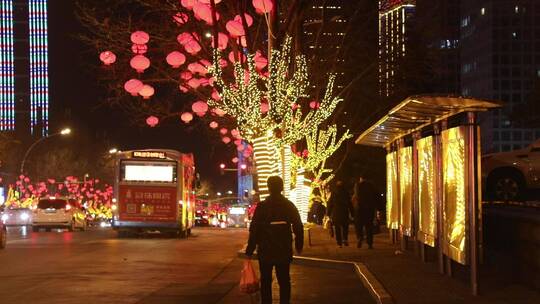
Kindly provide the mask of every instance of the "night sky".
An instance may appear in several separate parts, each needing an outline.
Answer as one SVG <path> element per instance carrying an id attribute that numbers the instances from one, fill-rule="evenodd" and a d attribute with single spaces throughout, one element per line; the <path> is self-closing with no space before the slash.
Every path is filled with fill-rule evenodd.
<path id="1" fill-rule="evenodd" d="M 230 172 L 224 176 L 219 175 L 219 163 L 224 162 L 233 165 L 229 162 L 234 156 L 234 151 L 222 144 L 217 136 L 213 137 L 203 125 L 187 127 L 182 125 L 180 121 L 168 121 L 156 128 L 149 128 L 141 124 L 133 125 L 123 111 L 112 109 L 104 104 L 99 97 L 101 88 L 97 86 L 97 74 L 88 65 L 100 66 L 98 55 L 87 51 L 84 44 L 75 38 L 82 29 L 75 17 L 75 1 L 49 0 L 49 65 L 51 105 L 51 129 L 52 133 L 68 124 L 74 129 L 74 136 L 88 136 L 90 140 L 100 139 L 96 144 L 96 149 L 105 145 L 123 150 L 149 148 L 167 148 L 194 153 L 197 167 L 202 179 L 210 179 L 215 185 L 215 191 L 234 190 L 235 179 Z"/>

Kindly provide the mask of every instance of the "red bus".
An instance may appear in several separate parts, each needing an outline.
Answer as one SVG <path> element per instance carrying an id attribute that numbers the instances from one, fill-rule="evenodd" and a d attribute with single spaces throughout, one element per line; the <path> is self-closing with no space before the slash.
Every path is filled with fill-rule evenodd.
<path id="1" fill-rule="evenodd" d="M 156 231 L 182 237 L 188 236 L 194 223 L 195 201 L 194 189 L 195 179 L 195 170 L 193 154 L 184 154 L 174 150 L 156 149 L 117 152 L 115 163 L 116 175 L 114 189 L 113 219 L 112 226 L 120 236 L 131 233 L 138 233 Z"/>

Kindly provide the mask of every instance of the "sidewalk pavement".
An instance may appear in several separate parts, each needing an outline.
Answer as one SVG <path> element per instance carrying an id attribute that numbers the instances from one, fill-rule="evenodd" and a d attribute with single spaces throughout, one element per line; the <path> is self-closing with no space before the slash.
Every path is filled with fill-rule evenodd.
<path id="1" fill-rule="evenodd" d="M 439 274 L 436 261 L 432 259 L 425 264 L 411 251 L 399 252 L 399 244 L 391 244 L 388 233 L 381 233 L 374 236 L 374 250 L 367 249 L 366 243 L 361 249 L 356 248 L 356 239 L 351 225 L 350 234 L 350 246 L 341 248 L 336 245 L 334 239 L 330 238 L 328 231 L 316 226 L 311 229 L 311 236 L 312 246 L 306 246 L 302 256 L 318 258 L 359 262 L 363 263 L 382 285 L 391 296 L 394 302 L 399 304 L 412 303 L 439 303 L 443 304 L 468 303 L 521 303 L 540 303 L 540 293 L 521 285 L 511 282 L 501 269 L 507 268 L 502 265 L 482 265 L 480 272 L 480 296 L 475 297 L 471 295 L 469 287 L 468 277 L 463 270 L 457 267 L 455 277 L 450 277 Z M 319 303 L 328 303 L 321 300 Z M 333 286 L 338 286 L 337 281 Z"/>

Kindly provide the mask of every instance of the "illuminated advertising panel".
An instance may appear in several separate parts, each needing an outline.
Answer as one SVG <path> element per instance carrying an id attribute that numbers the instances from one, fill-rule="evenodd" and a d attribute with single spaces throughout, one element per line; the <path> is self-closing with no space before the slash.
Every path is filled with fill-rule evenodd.
<path id="1" fill-rule="evenodd" d="M 413 177 L 412 147 L 406 147 L 399 150 L 399 168 L 400 210 L 400 228 L 404 235 L 411 236 L 413 227 L 412 215 L 413 203 L 413 190 L 412 186 L 413 182 Z"/>
<path id="2" fill-rule="evenodd" d="M 386 158 L 387 172 L 387 193 L 386 197 L 387 201 L 386 207 L 387 215 L 387 227 L 390 229 L 399 229 L 399 212 L 398 181 L 396 159 L 397 155 L 396 151 L 391 153 L 387 154 Z"/>
<path id="3" fill-rule="evenodd" d="M 417 140 L 416 145 L 418 156 L 418 194 L 418 209 L 419 213 L 418 217 L 418 237 L 421 242 L 432 247 L 435 247 L 435 237 L 437 232 L 436 219 L 436 200 L 435 193 L 436 189 L 434 149 L 434 138 L 431 136 Z"/>
<path id="4" fill-rule="evenodd" d="M 15 126 L 15 83 L 14 60 L 14 50 L 13 7 L 13 0 L 2 0 L 0 3 L 0 19 L 1 24 L 0 29 L 0 131 L 10 130 L 14 130 Z"/>
<path id="5" fill-rule="evenodd" d="M 134 181 L 157 182 L 174 182 L 174 167 L 171 165 L 163 166 L 141 165 L 129 164 L 125 166 L 125 170 L 124 181 Z"/>
<path id="6" fill-rule="evenodd" d="M 468 243 L 467 228 L 467 189 L 468 177 L 466 172 L 467 164 L 466 127 L 462 126 L 443 131 L 442 134 L 443 196 L 443 253 L 460 264 L 467 264 L 466 245 Z"/>
<path id="7" fill-rule="evenodd" d="M 119 185 L 119 200 L 123 203 L 119 205 L 119 219 L 126 221 L 141 221 L 164 222 L 176 221 L 177 205 L 176 200 L 177 198 L 176 187 L 149 187 L 129 185 Z"/>

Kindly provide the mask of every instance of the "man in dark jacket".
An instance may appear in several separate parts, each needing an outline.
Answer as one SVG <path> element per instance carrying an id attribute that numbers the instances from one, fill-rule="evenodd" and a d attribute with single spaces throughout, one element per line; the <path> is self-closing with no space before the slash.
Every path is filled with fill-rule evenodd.
<path id="1" fill-rule="evenodd" d="M 366 239 L 369 249 L 373 249 L 373 222 L 378 203 L 380 199 L 375 187 L 370 181 L 361 176 L 360 176 L 354 188 L 353 202 L 354 210 L 354 217 L 355 229 L 358 242 L 356 247 L 360 248 L 364 237 L 363 231 L 365 228 L 366 234 Z"/>
<path id="2" fill-rule="evenodd" d="M 257 206 L 250 227 L 250 231 L 248 243 L 246 250 L 246 255 L 251 258 L 256 246 L 259 261 L 261 280 L 261 304 L 272 303 L 272 273 L 274 266 L 276 269 L 276 274 L 280 289 L 280 303 L 289 303 L 291 291 L 290 276 L 289 271 L 293 255 L 291 226 L 295 236 L 294 241 L 297 254 L 301 254 L 303 247 L 303 227 L 298 210 L 293 203 L 286 199 L 281 193 L 283 190 L 283 182 L 281 178 L 277 176 L 273 176 L 268 179 L 268 188 L 271 195 Z"/>
<path id="3" fill-rule="evenodd" d="M 335 231 L 336 240 L 339 247 L 342 247 L 342 245 L 348 246 L 349 218 L 352 212 L 352 208 L 350 196 L 342 181 L 338 179 L 335 184 L 335 187 L 331 194 L 328 204 L 327 215 L 331 218 L 333 227 L 334 227 Z"/>

